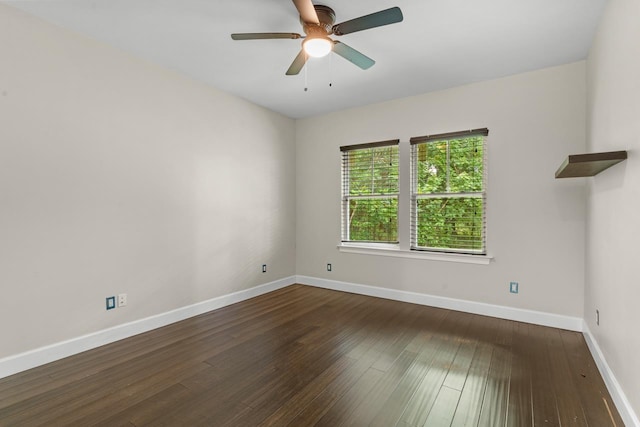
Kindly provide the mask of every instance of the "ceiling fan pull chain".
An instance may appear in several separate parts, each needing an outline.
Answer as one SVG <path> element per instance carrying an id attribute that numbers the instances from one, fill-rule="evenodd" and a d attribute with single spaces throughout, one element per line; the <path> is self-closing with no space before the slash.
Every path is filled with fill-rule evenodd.
<path id="1" fill-rule="evenodd" d="M 304 91 L 307 92 L 308 90 L 308 73 L 309 65 L 310 65 L 307 61 L 307 65 L 305 68 L 304 66 L 305 84 Z M 306 51 L 305 53 L 305 57 L 307 57 Z"/>
<path id="2" fill-rule="evenodd" d="M 330 76 L 329 87 L 332 87 L 333 73 L 333 56 L 331 55 L 329 55 L 329 62 L 330 62 L 329 66 Z"/>

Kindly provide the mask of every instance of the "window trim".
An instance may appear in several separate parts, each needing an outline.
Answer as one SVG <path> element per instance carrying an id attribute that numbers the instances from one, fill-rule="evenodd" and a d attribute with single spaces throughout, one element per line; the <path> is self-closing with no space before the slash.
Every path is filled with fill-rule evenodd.
<path id="1" fill-rule="evenodd" d="M 388 146 L 399 145 L 400 139 L 392 139 L 394 140 L 389 140 L 367 143 L 343 146 L 340 146 L 340 150 L 341 152 L 358 150 L 372 148 L 376 148 Z"/>
<path id="2" fill-rule="evenodd" d="M 414 137 L 410 137 L 410 144 L 413 145 L 437 140 L 456 139 L 463 138 L 476 135 L 488 136 L 489 132 L 488 128 L 479 128 L 476 129 L 461 131 L 452 132 L 430 135 Z"/>
<path id="3" fill-rule="evenodd" d="M 404 250 L 399 248 L 399 245 L 389 244 L 362 244 L 350 242 L 343 242 L 336 247 L 341 253 L 383 256 L 402 258 L 425 260 L 439 261 L 463 263 L 481 265 L 488 265 L 493 261 L 494 257 L 490 255 L 471 254 L 440 252 L 417 250 Z"/>

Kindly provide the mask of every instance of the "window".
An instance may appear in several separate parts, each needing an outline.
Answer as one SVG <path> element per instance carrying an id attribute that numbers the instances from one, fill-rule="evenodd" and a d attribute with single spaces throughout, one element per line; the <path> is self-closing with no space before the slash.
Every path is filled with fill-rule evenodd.
<path id="1" fill-rule="evenodd" d="M 486 206 L 486 150 L 485 138 L 488 133 L 487 129 L 476 130 L 429 136 L 411 138 L 411 249 L 474 254 L 486 254 L 486 222 L 485 218 Z"/>
<path id="2" fill-rule="evenodd" d="M 399 191 L 398 176 L 399 171 L 398 160 L 398 148 L 399 140 L 372 143 L 341 147 L 342 157 L 342 242 L 398 243 L 398 195 Z"/>

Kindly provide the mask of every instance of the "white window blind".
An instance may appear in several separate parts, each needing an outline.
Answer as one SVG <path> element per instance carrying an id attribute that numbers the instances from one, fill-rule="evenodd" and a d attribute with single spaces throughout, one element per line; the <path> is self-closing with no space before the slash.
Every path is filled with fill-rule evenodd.
<path id="1" fill-rule="evenodd" d="M 398 195 L 399 191 L 398 178 L 398 148 L 399 140 L 377 142 L 341 147 L 342 157 L 342 242 L 398 243 Z"/>
<path id="2" fill-rule="evenodd" d="M 475 130 L 411 138 L 411 249 L 472 254 L 486 254 L 486 138 L 489 129 L 475 129 Z"/>

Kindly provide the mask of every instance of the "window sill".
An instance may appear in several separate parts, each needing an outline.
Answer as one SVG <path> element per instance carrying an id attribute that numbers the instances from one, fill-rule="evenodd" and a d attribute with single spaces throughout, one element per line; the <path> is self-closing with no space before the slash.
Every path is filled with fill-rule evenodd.
<path id="1" fill-rule="evenodd" d="M 463 263 L 473 264 L 488 265 L 494 258 L 489 255 L 475 255 L 447 253 L 425 252 L 420 251 L 402 250 L 396 245 L 364 245 L 344 244 L 344 243 L 337 246 L 340 252 L 368 255 L 386 256 L 404 258 Z"/>

